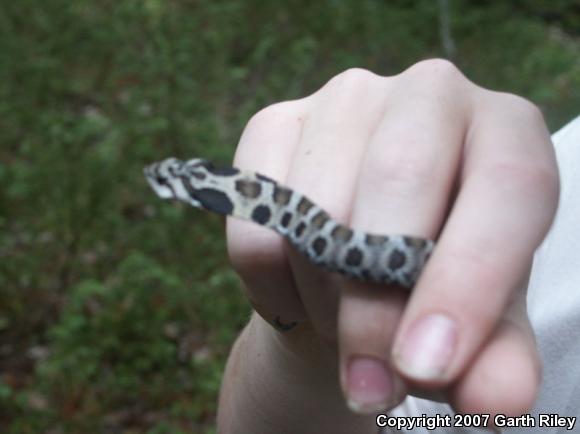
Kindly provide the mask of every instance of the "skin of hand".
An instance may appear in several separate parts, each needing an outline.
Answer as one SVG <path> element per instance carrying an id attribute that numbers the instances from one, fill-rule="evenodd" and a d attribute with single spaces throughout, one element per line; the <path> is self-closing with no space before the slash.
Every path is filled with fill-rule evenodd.
<path id="1" fill-rule="evenodd" d="M 253 116 L 242 135 L 233 165 L 265 174 L 308 196 L 341 223 L 375 234 L 409 234 L 437 240 L 436 247 L 413 291 L 353 281 L 315 268 L 276 233 L 254 224 L 228 217 L 227 232 L 229 258 L 245 284 L 246 292 L 256 312 L 232 351 L 221 392 L 218 424 L 222 433 L 239 432 L 225 428 L 242 414 L 254 413 L 252 424 L 261 418 L 268 421 L 250 432 L 281 432 L 279 423 L 301 432 L 300 415 L 325 419 L 297 403 L 296 396 L 330 414 L 333 432 L 373 430 L 371 414 L 396 406 L 409 393 L 440 397 L 460 412 L 519 415 L 533 406 L 541 379 L 541 364 L 526 310 L 526 288 L 533 255 L 551 225 L 558 204 L 559 178 L 553 148 L 540 109 L 519 96 L 487 90 L 469 81 L 452 63 L 438 58 L 419 62 L 396 76 L 383 77 L 362 69 L 350 69 L 338 75 L 309 97 L 271 105 Z M 346 409 L 340 390 L 352 412 Z"/>

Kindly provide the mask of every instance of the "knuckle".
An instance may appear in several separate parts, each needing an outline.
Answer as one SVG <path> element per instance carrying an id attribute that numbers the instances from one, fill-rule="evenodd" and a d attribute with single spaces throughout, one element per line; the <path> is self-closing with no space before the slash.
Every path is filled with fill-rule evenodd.
<path id="1" fill-rule="evenodd" d="M 508 93 L 500 93 L 499 97 L 504 107 L 528 120 L 538 123 L 544 123 L 543 115 L 540 108 L 535 104 L 529 100 L 516 94 Z"/>
<path id="2" fill-rule="evenodd" d="M 343 82 L 347 83 L 352 82 L 356 84 L 357 83 L 363 82 L 377 77 L 378 76 L 369 70 L 362 68 L 353 67 L 346 70 L 339 74 L 338 77 L 340 77 Z"/>
<path id="3" fill-rule="evenodd" d="M 441 98 L 440 104 L 445 103 L 450 105 L 450 101 L 454 101 L 453 106 L 460 105 L 467 101 L 469 96 L 477 88 L 459 69 L 455 64 L 448 60 L 444 59 L 435 58 L 421 61 L 415 64 L 405 71 L 400 76 L 400 80 L 404 82 L 404 86 L 416 94 L 420 95 L 424 98 L 428 98 L 435 102 Z"/>
<path id="4" fill-rule="evenodd" d="M 246 129 L 258 129 L 273 123 L 277 123 L 284 122 L 295 117 L 296 107 L 299 101 L 284 101 L 272 104 L 263 108 L 257 112 L 251 117 L 246 126 Z"/>
<path id="5" fill-rule="evenodd" d="M 455 82 L 456 80 L 465 78 L 457 66 L 452 62 L 446 59 L 440 58 L 434 58 L 421 61 L 415 64 L 408 69 L 409 73 L 417 74 L 426 78 L 432 83 L 441 81 L 448 82 Z"/>
<path id="6" fill-rule="evenodd" d="M 370 83 L 376 81 L 379 76 L 369 70 L 362 68 L 350 68 L 333 77 L 328 83 L 326 87 L 343 92 L 347 92 L 348 93 L 359 89 L 366 86 Z"/>

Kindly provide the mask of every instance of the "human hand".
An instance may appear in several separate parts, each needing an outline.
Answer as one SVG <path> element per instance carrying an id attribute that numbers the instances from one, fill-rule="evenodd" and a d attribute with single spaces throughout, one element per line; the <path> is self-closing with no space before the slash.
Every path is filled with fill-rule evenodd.
<path id="1" fill-rule="evenodd" d="M 279 339 L 300 357 L 308 358 L 293 342 L 304 324 L 321 343 L 338 344 L 341 384 L 351 408 L 361 412 L 374 411 L 397 405 L 411 389 L 443 390 L 457 411 L 519 414 L 532 406 L 540 380 L 541 365 L 525 309 L 525 289 L 534 250 L 541 242 L 553 219 L 558 199 L 558 173 L 548 132 L 538 109 L 522 97 L 486 90 L 467 80 L 451 63 L 441 60 L 422 61 L 395 77 L 381 77 L 357 68 L 338 75 L 310 97 L 272 105 L 252 117 L 239 143 L 234 166 L 260 172 L 308 196 L 343 224 L 375 234 L 408 234 L 438 240 L 435 249 L 412 294 L 397 288 L 354 282 L 315 268 L 279 236 L 261 226 L 228 218 L 228 249 L 232 263 L 245 282 L 247 294 L 258 314 L 279 329 L 289 329 Z"/>

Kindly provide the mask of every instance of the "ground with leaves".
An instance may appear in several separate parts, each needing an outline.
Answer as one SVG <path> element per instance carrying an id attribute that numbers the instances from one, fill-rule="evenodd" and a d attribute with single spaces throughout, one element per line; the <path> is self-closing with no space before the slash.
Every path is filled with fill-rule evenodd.
<path id="1" fill-rule="evenodd" d="M 298 98 L 314 91 L 332 76 L 349 67 L 364 67 L 384 75 L 397 73 L 421 58 L 442 56 L 437 2 L 400 0 L 385 2 L 374 0 L 260 2 L 235 0 L 207 1 L 24 1 L 6 3 L 0 11 L 0 188 L 0 431 L 7 434 L 50 433 L 215 433 L 216 396 L 228 349 L 249 315 L 249 306 L 241 294 L 239 282 L 227 263 L 221 218 L 157 199 L 143 180 L 142 166 L 169 155 L 185 157 L 199 155 L 228 163 L 244 124 L 255 110 L 275 101 Z M 450 0 L 450 26 L 458 66 L 481 85 L 522 94 L 541 106 L 553 131 L 580 111 L 580 15 L 574 1 L 559 0 L 547 11 L 541 1 L 521 0 L 517 2 Z"/>

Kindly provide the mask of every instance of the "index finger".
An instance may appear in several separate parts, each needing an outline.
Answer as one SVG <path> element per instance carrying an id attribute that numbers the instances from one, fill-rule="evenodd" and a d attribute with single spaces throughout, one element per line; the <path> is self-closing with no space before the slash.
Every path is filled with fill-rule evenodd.
<path id="1" fill-rule="evenodd" d="M 393 358 L 399 372 L 409 379 L 428 385 L 440 386 L 455 380 L 467 366 L 494 328 L 523 276 L 527 271 L 534 252 L 549 228 L 557 206 L 559 183 L 553 148 L 541 114 L 537 108 L 522 98 L 482 90 L 481 99 L 467 135 L 459 194 L 432 256 L 417 285 L 398 329 L 393 350 Z"/>

